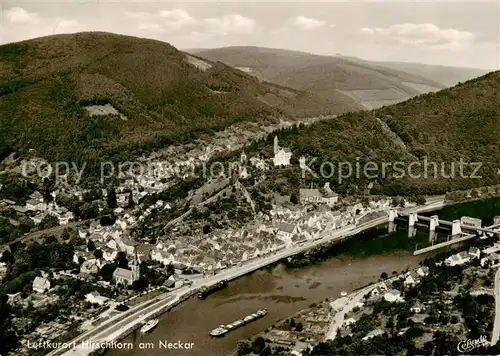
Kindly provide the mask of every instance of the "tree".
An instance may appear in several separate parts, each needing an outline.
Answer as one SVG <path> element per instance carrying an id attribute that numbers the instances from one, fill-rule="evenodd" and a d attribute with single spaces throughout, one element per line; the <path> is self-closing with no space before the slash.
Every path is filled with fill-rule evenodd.
<path id="1" fill-rule="evenodd" d="M 296 325 L 295 330 L 295 331 L 299 332 L 303 331 L 303 324 L 300 322 Z"/>
<path id="2" fill-rule="evenodd" d="M 8 302 L 8 297 L 4 294 L 0 294 L 0 354 L 5 355 L 9 354 L 12 350 L 16 348 L 18 344 L 18 339 L 11 325 L 11 319 L 14 314 L 12 309 Z"/>
<path id="3" fill-rule="evenodd" d="M 103 253 L 102 250 L 98 249 L 95 249 L 93 252 L 94 257 L 97 259 L 101 259 L 103 257 Z"/>
<path id="4" fill-rule="evenodd" d="M 290 197 L 290 202 L 293 204 L 298 204 L 299 201 L 297 195 L 294 193 L 292 193 Z"/>
<path id="5" fill-rule="evenodd" d="M 99 212 L 99 206 L 95 203 L 89 203 L 85 202 L 80 208 L 80 214 L 81 218 L 86 219 L 90 219 L 95 218 L 98 216 Z"/>
<path id="6" fill-rule="evenodd" d="M 252 345 L 252 349 L 254 353 L 259 354 L 263 351 L 266 346 L 266 344 L 264 338 L 260 337 L 257 337 L 254 341 Z"/>
<path id="7" fill-rule="evenodd" d="M 40 230 L 43 230 L 58 226 L 59 226 L 59 222 L 58 218 L 52 215 L 48 214 L 42 219 L 42 220 L 38 226 Z"/>
<path id="8" fill-rule="evenodd" d="M 20 228 L 23 233 L 27 233 L 31 231 L 31 229 L 35 227 L 34 221 L 28 217 L 22 216 L 19 220 L 19 226 Z"/>
<path id="9" fill-rule="evenodd" d="M 112 280 L 114 270 L 116 269 L 116 265 L 114 263 L 112 264 L 105 264 L 101 269 L 99 272 L 100 276 L 102 277 L 104 281 L 108 281 L 108 282 Z"/>
<path id="10" fill-rule="evenodd" d="M 4 250 L 0 259 L 0 263 L 1 262 L 7 263 L 14 264 L 15 260 L 15 258 L 13 254 L 8 250 Z"/>
<path id="11" fill-rule="evenodd" d="M 62 239 L 64 240 L 68 240 L 70 239 L 70 235 L 69 230 L 68 228 L 65 228 L 62 233 L 61 236 Z"/>
<path id="12" fill-rule="evenodd" d="M 380 279 L 384 280 L 388 278 L 388 274 L 385 272 L 383 272 L 380 277 Z"/>
<path id="13" fill-rule="evenodd" d="M 112 214 L 108 215 L 105 215 L 100 218 L 100 225 L 103 226 L 110 226 L 114 224 L 116 220 L 116 216 L 115 216 Z"/>
<path id="14" fill-rule="evenodd" d="M 119 311 L 126 311 L 130 308 L 124 304 L 120 304 L 116 306 L 115 309 Z"/>
<path id="15" fill-rule="evenodd" d="M 124 251 L 120 251 L 117 255 L 115 261 L 116 262 L 118 267 L 126 269 L 128 269 L 128 262 L 126 253 Z"/>
<path id="16" fill-rule="evenodd" d="M 135 207 L 135 203 L 133 199 L 133 195 L 131 190 L 129 193 L 128 200 L 128 208 L 130 208 L 131 209 Z"/>
<path id="17" fill-rule="evenodd" d="M 426 199 L 421 195 L 417 195 L 415 201 L 417 205 L 424 205 L 426 203 Z"/>
<path id="18" fill-rule="evenodd" d="M 136 291 L 141 292 L 147 289 L 148 285 L 148 284 L 145 278 L 142 277 L 132 283 L 132 289 Z"/>
<path id="19" fill-rule="evenodd" d="M 175 269 L 173 265 L 172 264 L 171 262 L 167 267 L 167 275 L 169 276 L 174 274 L 175 273 Z"/>
<path id="20" fill-rule="evenodd" d="M 107 204 L 108 208 L 113 209 L 115 209 L 117 206 L 117 202 L 116 191 L 113 189 L 115 188 L 111 188 L 108 193 L 107 198 Z"/>
<path id="21" fill-rule="evenodd" d="M 95 243 L 91 240 L 89 239 L 88 243 L 87 244 L 87 250 L 90 252 L 94 251 L 96 248 Z"/>

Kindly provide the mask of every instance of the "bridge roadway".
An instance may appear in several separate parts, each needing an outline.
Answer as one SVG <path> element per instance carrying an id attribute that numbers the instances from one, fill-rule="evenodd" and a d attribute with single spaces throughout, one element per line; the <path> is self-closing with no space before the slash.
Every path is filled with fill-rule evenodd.
<path id="1" fill-rule="evenodd" d="M 60 355 L 67 356 L 83 356 L 88 355 L 94 350 L 84 347 L 83 343 L 94 343 L 118 340 L 139 327 L 143 322 L 177 304 L 182 298 L 195 292 L 205 285 L 211 285 L 223 280 L 231 280 L 252 272 L 283 259 L 305 251 L 319 245 L 333 241 L 339 241 L 368 229 L 375 227 L 388 221 L 388 214 L 356 226 L 352 226 L 337 230 L 330 229 L 323 232 L 321 238 L 299 245 L 288 247 L 270 256 L 265 256 L 231 268 L 224 270 L 219 273 L 196 282 L 189 286 L 183 287 L 175 291 L 161 295 L 151 301 L 144 302 L 125 312 L 114 316 L 92 330 L 79 336 L 70 342 L 77 346 L 61 350 L 54 350 L 47 355 L 52 356 Z M 425 205 L 401 210 L 409 213 L 437 209 L 444 207 L 444 200 L 435 197 L 428 200 Z"/>

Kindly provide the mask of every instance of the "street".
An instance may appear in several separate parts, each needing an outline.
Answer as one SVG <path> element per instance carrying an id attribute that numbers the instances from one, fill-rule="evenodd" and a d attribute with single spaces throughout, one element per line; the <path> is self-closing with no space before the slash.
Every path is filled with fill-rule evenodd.
<path id="1" fill-rule="evenodd" d="M 494 346 L 498 342 L 500 334 L 500 268 L 498 268 L 495 277 L 495 316 L 492 334 L 491 346 Z"/>
<path id="2" fill-rule="evenodd" d="M 205 285 L 211 285 L 223 280 L 231 280 L 252 272 L 283 259 L 305 251 L 322 244 L 349 237 L 379 225 L 387 221 L 388 216 L 383 216 L 357 226 L 350 226 L 342 229 L 325 231 L 320 239 L 309 241 L 301 246 L 292 246 L 279 251 L 274 254 L 252 260 L 242 265 L 223 270 L 218 274 L 196 281 L 190 286 L 183 287 L 170 293 L 163 294 L 152 301 L 141 303 L 130 310 L 113 318 L 98 326 L 93 330 L 76 338 L 77 344 L 83 341 L 89 341 L 93 343 L 100 341 L 112 341 L 133 330 L 139 326 L 161 310 L 165 309 L 174 304 L 182 297 L 197 290 Z M 442 207 L 444 201 L 440 199 L 433 199 L 424 205 L 402 210 L 406 212 L 421 211 Z M 82 356 L 87 355 L 92 351 L 78 347 L 62 353 L 67 356 Z M 56 350 L 48 354 L 51 356 L 60 355 L 62 350 Z"/>

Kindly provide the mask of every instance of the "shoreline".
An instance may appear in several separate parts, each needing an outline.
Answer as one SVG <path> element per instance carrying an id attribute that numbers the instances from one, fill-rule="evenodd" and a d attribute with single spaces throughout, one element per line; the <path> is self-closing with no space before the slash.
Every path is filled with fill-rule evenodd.
<path id="1" fill-rule="evenodd" d="M 210 285 L 224 279 L 229 280 L 236 279 L 293 256 L 306 252 L 322 245 L 341 242 L 360 233 L 385 223 L 388 217 L 386 216 L 363 223 L 362 226 L 352 226 L 347 228 L 331 231 L 325 231 L 328 235 L 300 246 L 294 246 L 288 250 L 279 252 L 273 256 L 267 256 L 256 261 L 250 261 L 244 265 L 238 266 L 232 269 L 222 271 L 217 275 L 207 278 L 208 280 L 201 281 L 192 286 L 186 288 L 182 288 L 172 293 L 157 297 L 158 301 L 152 303 L 154 308 L 150 311 L 140 314 L 136 312 L 124 315 L 118 314 L 123 320 L 129 321 L 128 323 L 119 328 L 119 332 L 108 332 L 109 327 L 91 336 L 89 340 L 102 334 L 107 334 L 97 339 L 101 341 L 117 341 L 121 340 L 132 333 L 140 326 L 142 322 L 154 317 L 162 314 L 183 302 L 198 291 L 204 285 Z M 447 205 L 443 198 L 436 200 L 432 200 L 424 205 L 405 209 L 416 213 L 417 212 L 441 209 Z M 103 350 L 91 351 L 80 348 L 74 348 L 66 351 L 60 350 L 54 350 L 47 355 L 51 356 L 62 355 L 73 356 L 93 355 Z M 73 340 L 83 339 L 86 337 L 85 332 Z M 105 325 L 101 325 L 96 326 L 97 331 Z M 139 309 L 144 304 L 140 304 L 135 308 Z M 112 322 L 108 320 L 103 323 L 108 324 Z M 152 304 L 149 300 L 147 304 Z"/>

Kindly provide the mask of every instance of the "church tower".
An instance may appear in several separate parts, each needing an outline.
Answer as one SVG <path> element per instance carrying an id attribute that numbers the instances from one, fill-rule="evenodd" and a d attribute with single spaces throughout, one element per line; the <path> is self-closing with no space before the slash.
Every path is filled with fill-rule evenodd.
<path id="1" fill-rule="evenodd" d="M 276 155 L 278 151 L 279 148 L 278 143 L 278 138 L 276 135 L 274 138 L 274 148 L 273 153 Z"/>
<path id="2" fill-rule="evenodd" d="M 132 264 L 131 267 L 133 281 L 135 281 L 139 279 L 140 277 L 140 273 L 139 262 L 137 254 L 137 246 L 134 246 L 134 259 Z"/>

